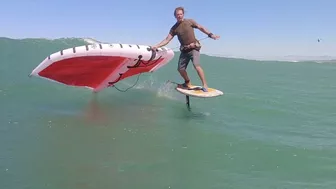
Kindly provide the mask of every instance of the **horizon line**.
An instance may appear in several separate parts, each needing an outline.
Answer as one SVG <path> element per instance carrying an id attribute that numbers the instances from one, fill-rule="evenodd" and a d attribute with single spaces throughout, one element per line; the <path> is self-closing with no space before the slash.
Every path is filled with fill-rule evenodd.
<path id="1" fill-rule="evenodd" d="M 214 57 L 226 58 L 239 59 L 251 60 L 264 61 L 284 61 L 289 62 L 310 61 L 334 61 L 336 60 L 336 56 L 326 55 L 315 56 L 299 55 L 290 55 L 268 56 L 248 56 L 250 55 L 244 56 L 239 56 L 224 54 L 202 52 L 201 54 Z M 69 37 L 71 36 L 65 37 L 54 37 L 56 38 L 48 37 L 26 37 L 20 38 L 12 37 L 0 36 L 0 38 L 4 38 L 16 40 L 31 39 L 38 39 L 51 40 L 72 39 L 79 39 L 85 41 L 85 42 L 90 44 L 97 43 L 104 43 L 111 44 L 111 42 L 103 42 L 96 39 L 92 37 Z M 178 50 L 172 50 L 175 52 L 181 52 Z"/>

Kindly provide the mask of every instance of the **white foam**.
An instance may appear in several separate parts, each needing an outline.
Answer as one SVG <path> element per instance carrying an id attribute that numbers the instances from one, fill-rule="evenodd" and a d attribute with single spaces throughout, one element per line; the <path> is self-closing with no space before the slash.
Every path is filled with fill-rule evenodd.
<path id="1" fill-rule="evenodd" d="M 204 53 L 206 55 L 214 57 L 223 58 L 242 59 L 256 61 L 272 61 L 287 62 L 291 62 L 295 63 L 300 62 L 307 62 L 326 63 L 332 63 L 336 62 L 336 56 L 302 56 L 298 55 L 278 56 L 248 56 L 222 55 L 218 54 Z"/>
<path id="2" fill-rule="evenodd" d="M 90 44 L 96 44 L 101 43 L 101 42 L 95 39 L 91 38 L 82 38 L 84 41 Z"/>
<path id="3" fill-rule="evenodd" d="M 163 84 L 158 88 L 157 92 L 157 96 L 159 97 L 163 97 L 167 98 L 171 100 L 182 101 L 184 101 L 184 95 L 182 100 L 182 95 L 181 95 L 177 93 L 176 92 L 174 88 L 176 86 L 171 83 L 165 83 Z"/>

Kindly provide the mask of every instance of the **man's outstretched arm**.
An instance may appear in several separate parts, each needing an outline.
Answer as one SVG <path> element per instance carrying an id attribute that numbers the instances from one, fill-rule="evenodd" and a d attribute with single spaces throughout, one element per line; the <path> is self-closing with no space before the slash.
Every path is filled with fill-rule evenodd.
<path id="1" fill-rule="evenodd" d="M 216 39 L 218 39 L 220 36 L 215 35 L 211 33 L 208 29 L 201 25 L 196 22 L 197 21 L 191 20 L 194 27 L 198 29 L 211 38 Z"/>
<path id="2" fill-rule="evenodd" d="M 154 49 L 159 48 L 166 45 L 172 40 L 174 36 L 173 36 L 170 32 L 164 40 L 163 40 L 158 44 L 152 47 Z"/>

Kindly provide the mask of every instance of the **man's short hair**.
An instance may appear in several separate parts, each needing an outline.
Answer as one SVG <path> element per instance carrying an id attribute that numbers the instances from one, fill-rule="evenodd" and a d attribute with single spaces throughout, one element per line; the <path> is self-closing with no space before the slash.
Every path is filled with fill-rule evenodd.
<path id="1" fill-rule="evenodd" d="M 184 15 L 184 8 L 180 6 L 180 7 L 175 8 L 174 12 L 174 16 L 175 16 L 177 11 L 179 10 L 183 10 L 182 11 Z"/>

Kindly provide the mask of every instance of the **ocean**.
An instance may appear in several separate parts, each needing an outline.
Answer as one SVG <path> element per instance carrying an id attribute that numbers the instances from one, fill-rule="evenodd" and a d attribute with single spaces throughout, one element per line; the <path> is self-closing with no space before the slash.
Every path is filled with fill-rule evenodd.
<path id="1" fill-rule="evenodd" d="M 191 112 L 186 108 L 184 96 L 176 92 L 173 85 L 167 84 L 167 80 L 182 81 L 177 71 L 178 51 L 170 63 L 156 72 L 142 74 L 137 85 L 125 92 L 110 88 L 96 94 L 84 88 L 76 88 L 63 85 L 40 78 L 27 76 L 41 61 L 50 54 L 63 49 L 86 44 L 83 40 L 78 38 L 48 39 L 20 39 L 0 38 L 0 189 L 104 189 L 108 188 L 123 189 L 283 189 L 321 189 L 336 188 L 336 62 L 301 61 L 297 62 L 248 60 L 202 55 L 201 60 L 209 86 L 224 91 L 223 97 L 205 99 L 191 98 Z M 122 90 L 132 86 L 138 77 L 131 77 L 115 85 Z M 200 84 L 197 74 L 191 65 L 188 69 L 193 84 Z"/>

